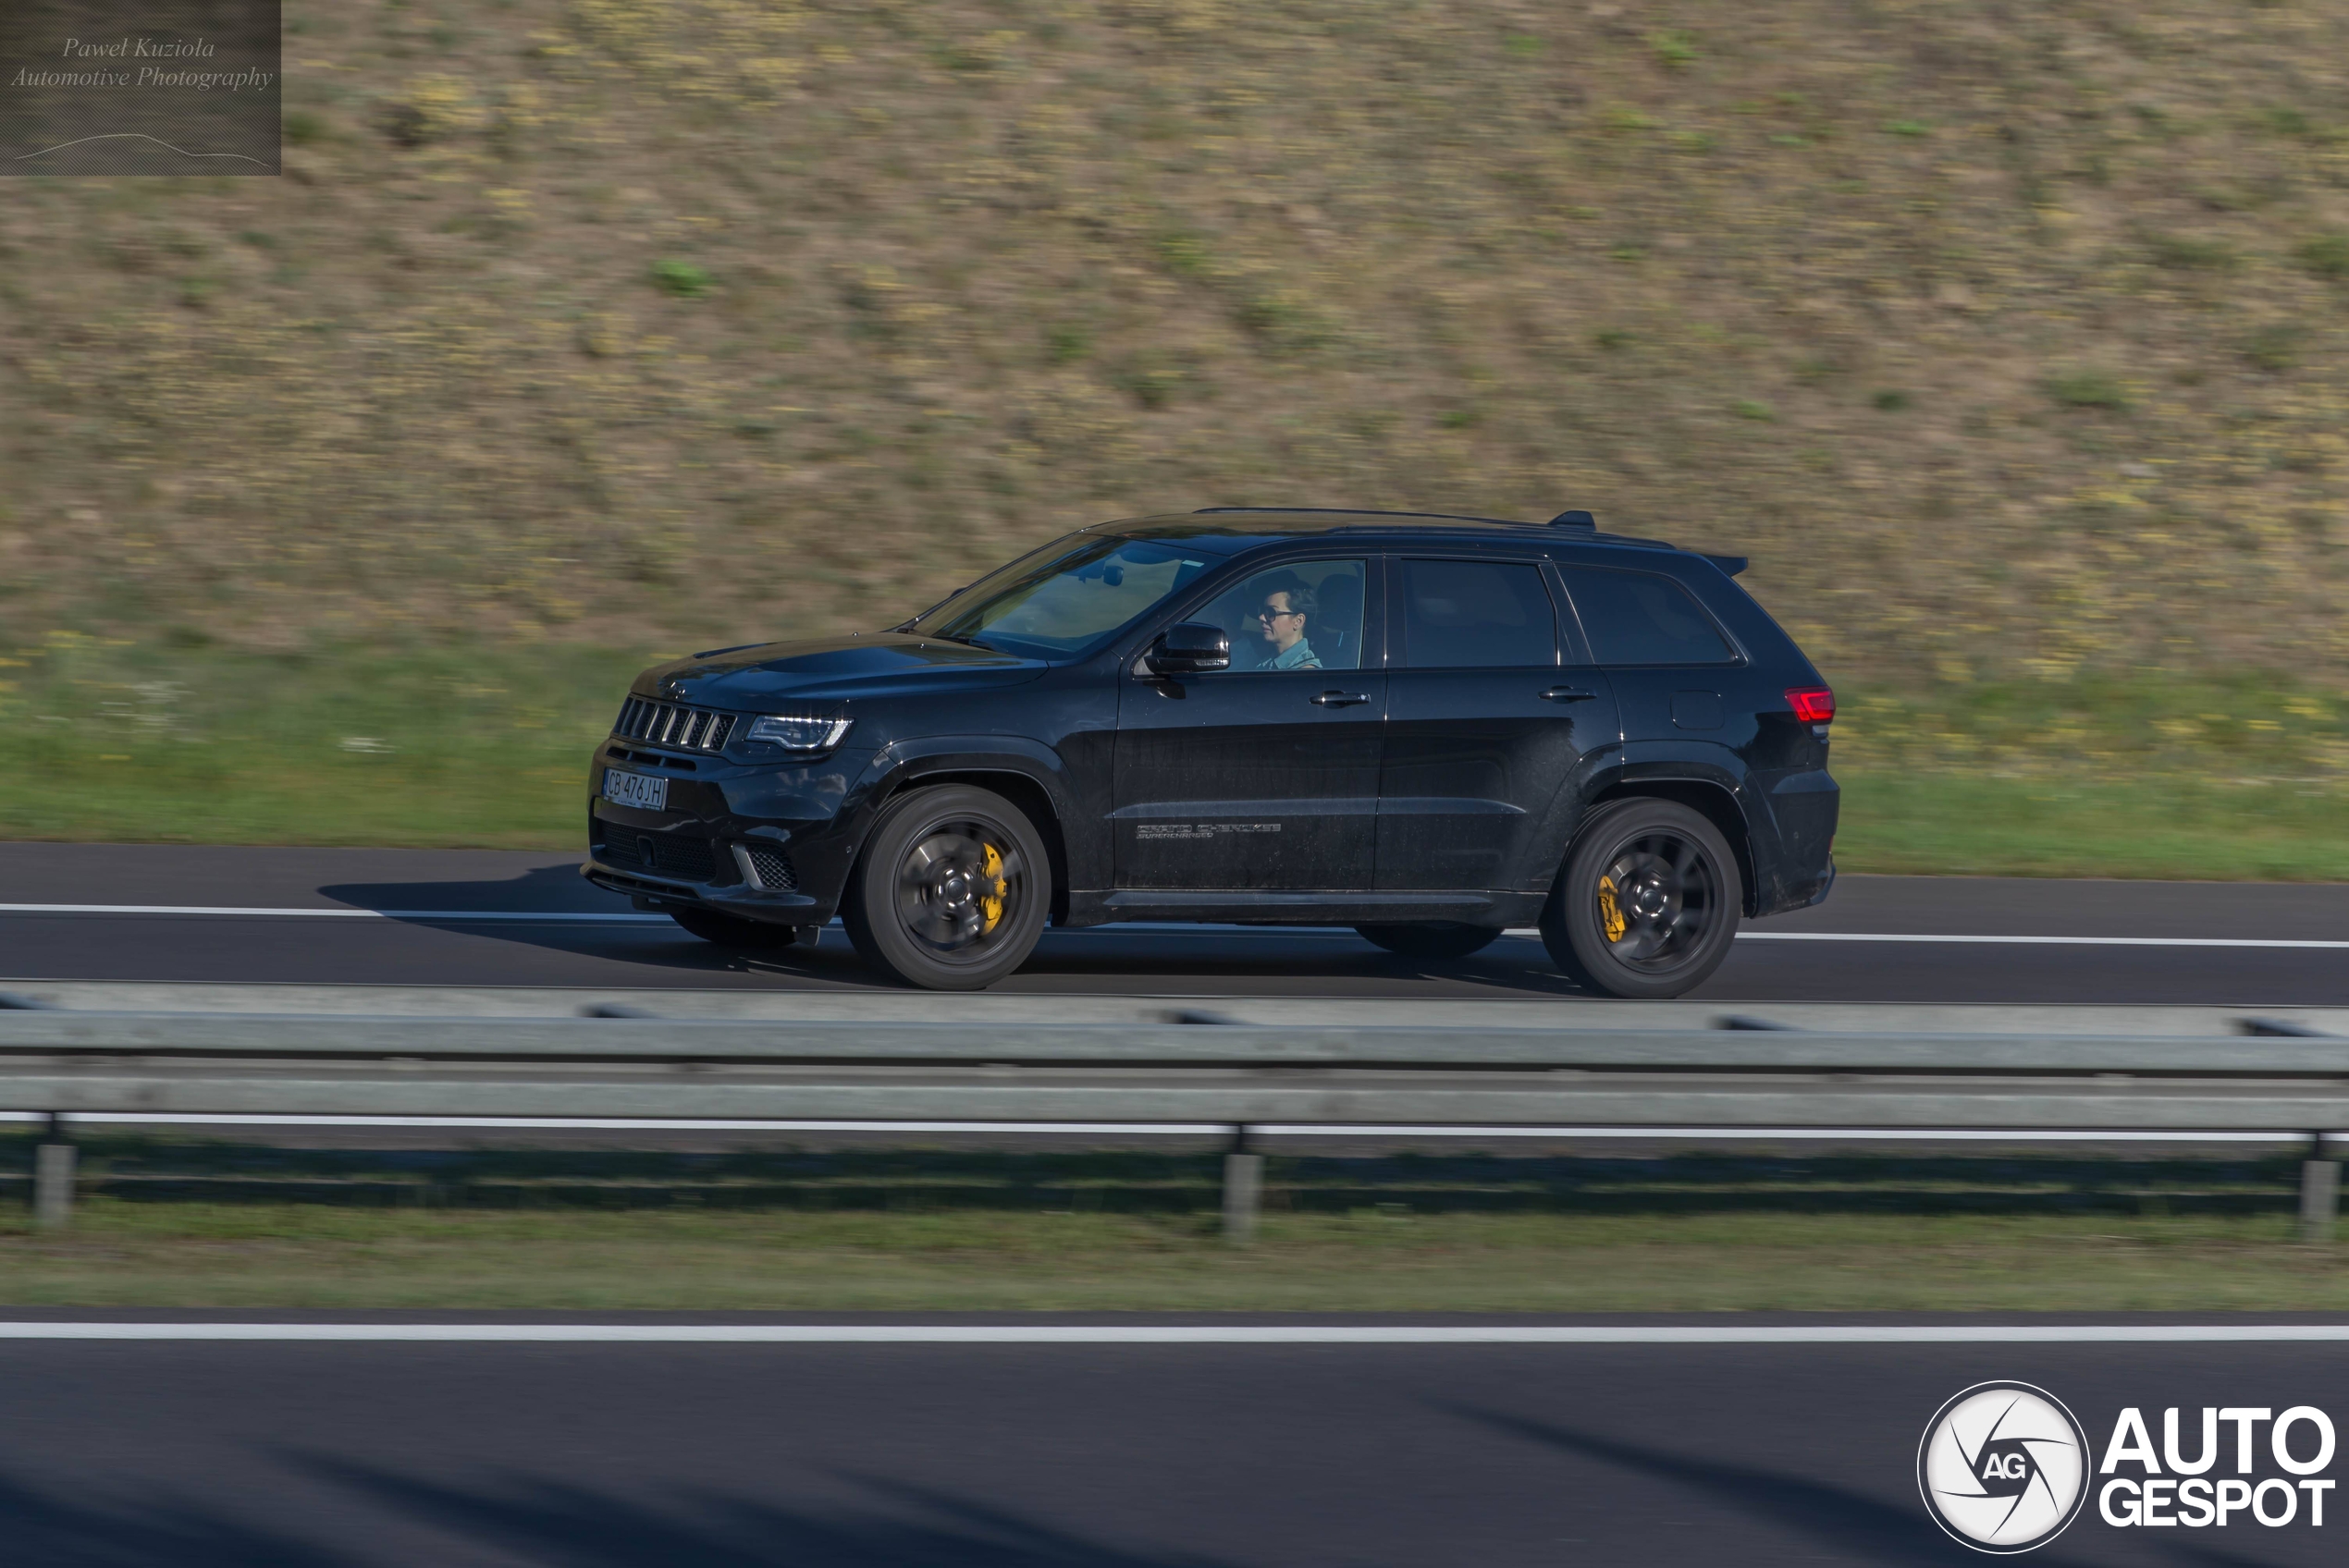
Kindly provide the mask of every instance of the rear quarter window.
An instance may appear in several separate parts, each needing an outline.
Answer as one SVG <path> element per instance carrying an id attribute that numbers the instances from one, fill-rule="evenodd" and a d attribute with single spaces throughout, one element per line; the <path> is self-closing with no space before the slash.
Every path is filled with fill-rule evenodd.
<path id="1" fill-rule="evenodd" d="M 1597 662 L 1604 666 L 1704 665 L 1734 662 L 1738 655 L 1711 618 L 1684 585 L 1658 573 L 1564 565 L 1560 570 Z"/>

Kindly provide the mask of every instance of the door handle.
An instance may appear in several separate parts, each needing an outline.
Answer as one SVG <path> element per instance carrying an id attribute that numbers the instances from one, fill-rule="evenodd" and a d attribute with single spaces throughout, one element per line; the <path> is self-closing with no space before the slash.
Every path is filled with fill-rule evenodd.
<path id="1" fill-rule="evenodd" d="M 1556 685 L 1541 693 L 1543 700 L 1565 704 L 1594 699 L 1596 695 L 1594 692 L 1583 689 Z"/>
<path id="2" fill-rule="evenodd" d="M 1367 693 L 1352 693 L 1336 691 L 1326 691 L 1309 699 L 1311 704 L 1327 707 L 1341 707 L 1363 704 L 1370 700 Z"/>

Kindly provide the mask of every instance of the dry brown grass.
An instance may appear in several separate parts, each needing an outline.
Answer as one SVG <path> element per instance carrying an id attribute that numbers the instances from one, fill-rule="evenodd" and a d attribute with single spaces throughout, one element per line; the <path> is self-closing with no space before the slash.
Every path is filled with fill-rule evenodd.
<path id="1" fill-rule="evenodd" d="M 290 177 L 280 181 L 6 180 L 0 209 L 0 618 L 9 641 L 55 629 L 267 646 L 424 633 L 694 644 L 894 619 L 1021 545 L 1099 518 L 1237 500 L 1472 509 L 1534 517 L 1587 505 L 1613 526 L 1755 554 L 1752 582 L 1835 672 L 1964 678 L 2226 660 L 2342 671 L 2349 264 L 2349 9 L 2311 0 L 2005 0 L 1404 4 L 1332 0 L 785 4 L 785 0 L 294 0 L 289 10 Z"/>

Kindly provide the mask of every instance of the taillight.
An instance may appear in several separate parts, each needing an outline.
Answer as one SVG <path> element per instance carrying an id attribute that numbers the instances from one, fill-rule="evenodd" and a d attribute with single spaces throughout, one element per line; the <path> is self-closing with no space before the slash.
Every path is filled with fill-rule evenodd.
<path id="1" fill-rule="evenodd" d="M 1787 689 L 1784 695 L 1799 721 L 1805 724 L 1827 724 L 1834 718 L 1836 710 L 1834 694 L 1828 687 Z"/>

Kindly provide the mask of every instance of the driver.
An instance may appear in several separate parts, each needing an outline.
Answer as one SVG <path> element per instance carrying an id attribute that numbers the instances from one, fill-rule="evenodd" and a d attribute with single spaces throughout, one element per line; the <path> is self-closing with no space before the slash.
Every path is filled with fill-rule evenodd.
<path id="1" fill-rule="evenodd" d="M 1313 592 L 1296 574 L 1285 572 L 1271 579 L 1253 619 L 1264 643 L 1257 668 L 1269 670 L 1320 669 L 1322 666 L 1306 635 L 1308 624 L 1318 606 Z"/>

